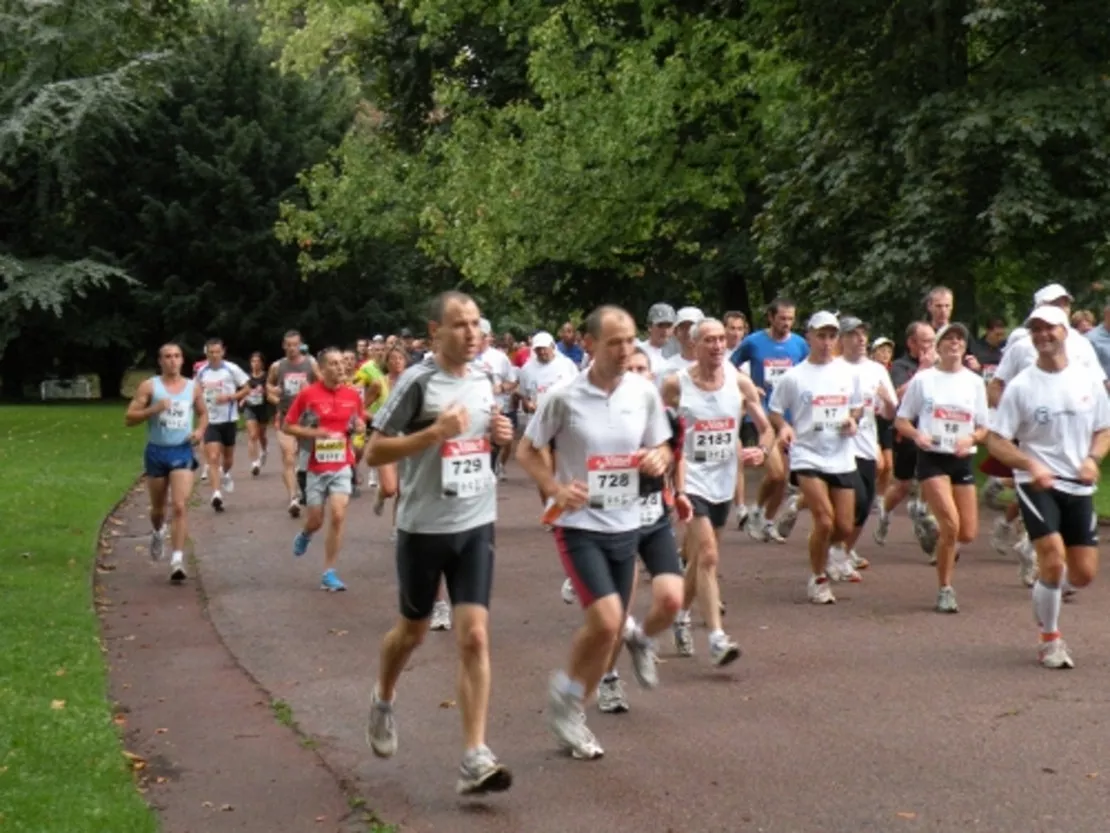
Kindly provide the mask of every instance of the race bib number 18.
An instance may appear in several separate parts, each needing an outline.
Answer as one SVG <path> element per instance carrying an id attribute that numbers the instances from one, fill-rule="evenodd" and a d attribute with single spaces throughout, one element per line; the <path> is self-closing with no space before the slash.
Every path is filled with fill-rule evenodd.
<path id="1" fill-rule="evenodd" d="M 698 420 L 694 422 L 692 435 L 693 439 L 693 452 L 692 457 L 694 462 L 718 462 L 734 459 L 736 450 L 736 419 L 732 417 L 709 420 Z"/>
<path id="2" fill-rule="evenodd" d="M 661 518 L 664 513 L 663 500 L 661 492 L 656 492 L 640 499 L 640 505 L 641 519 L 640 521 L 641 527 L 647 527 L 652 525 Z"/>
<path id="3" fill-rule="evenodd" d="M 955 453 L 957 442 L 963 437 L 971 436 L 974 431 L 972 416 L 969 412 L 958 409 L 937 407 L 933 410 L 931 439 L 934 446 L 937 450 L 948 453 Z"/>
<path id="4" fill-rule="evenodd" d="M 587 468 L 588 503 L 590 508 L 601 510 L 619 510 L 632 505 L 639 500 L 639 454 L 628 454 L 626 455 L 598 455 L 587 457 Z"/>
<path id="5" fill-rule="evenodd" d="M 441 468 L 442 490 L 445 497 L 454 498 L 460 497 L 467 498 L 481 494 L 492 486 L 493 480 L 490 464 L 491 450 L 487 437 L 446 441 L 441 448 Z"/>

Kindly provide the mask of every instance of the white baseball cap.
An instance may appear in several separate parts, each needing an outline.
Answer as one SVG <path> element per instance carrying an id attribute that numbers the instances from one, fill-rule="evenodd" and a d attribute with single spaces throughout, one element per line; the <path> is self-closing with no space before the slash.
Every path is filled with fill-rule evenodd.
<path id="1" fill-rule="evenodd" d="M 489 320 L 485 318 L 480 318 L 480 329 L 483 335 L 490 335 L 492 331 L 491 324 Z"/>
<path id="2" fill-rule="evenodd" d="M 894 343 L 891 338 L 885 337 L 881 337 L 872 342 L 871 349 L 873 350 L 885 345 L 889 345 L 893 347 Z"/>
<path id="3" fill-rule="evenodd" d="M 674 325 L 679 326 L 685 323 L 694 324 L 700 323 L 705 317 L 704 313 L 697 307 L 688 306 L 680 309 L 677 313 Z"/>
<path id="4" fill-rule="evenodd" d="M 545 331 L 540 331 L 533 336 L 531 342 L 531 348 L 553 348 L 555 345 L 555 341 L 552 335 Z"/>
<path id="5" fill-rule="evenodd" d="M 818 311 L 812 315 L 808 321 L 807 326 L 807 330 L 818 330 L 828 328 L 840 330 L 840 322 L 836 315 L 827 311 Z"/>
<path id="6" fill-rule="evenodd" d="M 1043 305 L 1036 308 L 1028 317 L 1025 322 L 1025 326 L 1029 327 L 1030 323 L 1034 321 L 1040 321 L 1048 324 L 1052 326 L 1059 326 L 1068 327 L 1069 323 L 1067 315 L 1064 310 L 1056 306 L 1048 305 Z"/>
<path id="7" fill-rule="evenodd" d="M 1034 294 L 1034 306 L 1039 307 L 1044 306 L 1065 298 L 1069 300 L 1074 300 L 1068 291 L 1061 285 L 1057 283 L 1053 283 L 1041 288 Z"/>

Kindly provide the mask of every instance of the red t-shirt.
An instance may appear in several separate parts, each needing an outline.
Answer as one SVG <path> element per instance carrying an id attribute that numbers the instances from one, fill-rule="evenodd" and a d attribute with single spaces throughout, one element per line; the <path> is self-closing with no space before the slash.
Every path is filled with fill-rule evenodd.
<path id="1" fill-rule="evenodd" d="M 330 438 L 313 440 L 307 469 L 314 473 L 337 472 L 353 464 L 354 458 L 348 435 L 352 417 L 361 418 L 363 407 L 362 399 L 359 393 L 349 386 L 343 385 L 333 390 L 326 387 L 320 380 L 299 391 L 286 416 L 287 423 L 298 424 L 303 413 L 308 412 L 314 413 L 318 420 L 318 427 L 332 434 Z"/>
<path id="2" fill-rule="evenodd" d="M 531 349 L 528 345 L 523 345 L 514 353 L 511 359 L 513 365 L 518 368 L 522 368 L 531 357 Z"/>

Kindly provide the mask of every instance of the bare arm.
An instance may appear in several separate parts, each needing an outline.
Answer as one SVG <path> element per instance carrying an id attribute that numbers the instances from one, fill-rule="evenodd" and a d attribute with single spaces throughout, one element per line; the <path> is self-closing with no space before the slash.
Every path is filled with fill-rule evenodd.
<path id="1" fill-rule="evenodd" d="M 193 403 L 195 422 L 194 420 L 195 427 L 194 434 L 198 442 L 202 439 L 206 430 L 209 421 L 208 412 L 201 389 L 199 385 L 194 385 L 194 392 Z"/>
<path id="2" fill-rule="evenodd" d="M 761 398 L 758 390 L 752 381 L 742 374 L 738 374 L 738 383 L 746 411 L 759 433 L 759 441 L 760 447 L 766 454 L 773 445 L 776 431 L 761 404 Z"/>
<path id="3" fill-rule="evenodd" d="M 151 417 L 165 410 L 169 404 L 169 399 L 157 404 L 152 404 L 153 386 L 152 380 L 148 379 L 141 382 L 135 394 L 129 404 L 125 414 L 125 427 L 134 427 L 145 422 Z"/>
<path id="4" fill-rule="evenodd" d="M 371 434 L 366 453 L 366 461 L 368 465 L 374 467 L 391 464 L 435 446 L 442 444 L 449 437 L 445 434 L 439 420 L 432 425 L 418 432 L 391 437 L 375 431 Z"/>
<path id="5" fill-rule="evenodd" d="M 896 417 L 894 421 L 894 427 L 897 432 L 904 437 L 912 441 L 916 442 L 919 435 L 918 429 L 914 427 L 911 421 L 904 417 Z"/>
<path id="6" fill-rule="evenodd" d="M 270 367 L 267 376 L 266 383 L 267 399 L 272 405 L 276 406 L 280 403 L 281 389 L 277 386 L 278 378 L 278 372 L 279 362 L 273 362 Z"/>
<path id="7" fill-rule="evenodd" d="M 680 384 L 677 375 L 672 373 L 665 377 L 661 390 L 661 396 L 666 407 L 676 409 L 680 406 Z"/>

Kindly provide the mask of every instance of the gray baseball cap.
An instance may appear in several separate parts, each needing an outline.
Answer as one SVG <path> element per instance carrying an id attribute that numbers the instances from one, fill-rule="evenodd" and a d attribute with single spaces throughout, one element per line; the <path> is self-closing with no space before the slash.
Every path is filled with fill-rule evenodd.
<path id="1" fill-rule="evenodd" d="M 839 323 L 840 334 L 845 335 L 861 329 L 868 330 L 867 326 L 860 318 L 848 315 L 840 318 Z"/>
<path id="2" fill-rule="evenodd" d="M 660 302 L 652 305 L 648 312 L 647 319 L 649 325 L 664 324 L 674 324 L 676 319 L 676 314 L 674 308 L 668 304 Z"/>

